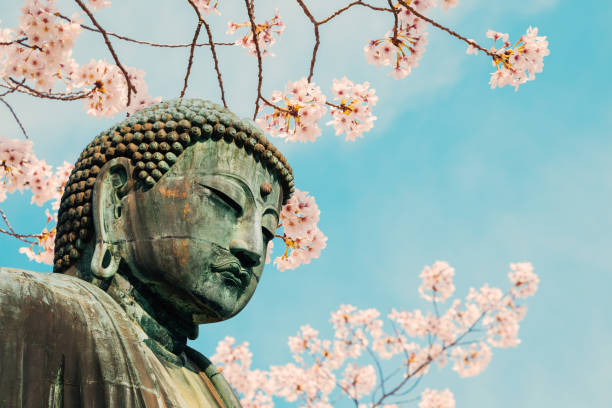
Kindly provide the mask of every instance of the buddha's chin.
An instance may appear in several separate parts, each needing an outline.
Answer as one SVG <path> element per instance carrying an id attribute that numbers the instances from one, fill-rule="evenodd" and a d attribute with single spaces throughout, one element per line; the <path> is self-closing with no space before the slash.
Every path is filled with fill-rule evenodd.
<path id="1" fill-rule="evenodd" d="M 236 314 L 241 297 L 244 292 L 244 288 L 229 282 L 221 276 L 217 274 L 212 274 L 210 278 L 198 284 L 192 291 L 192 295 L 197 299 L 201 306 L 202 314 L 194 314 L 194 323 L 197 315 L 197 323 L 204 323 L 222 321 L 227 319 Z"/>

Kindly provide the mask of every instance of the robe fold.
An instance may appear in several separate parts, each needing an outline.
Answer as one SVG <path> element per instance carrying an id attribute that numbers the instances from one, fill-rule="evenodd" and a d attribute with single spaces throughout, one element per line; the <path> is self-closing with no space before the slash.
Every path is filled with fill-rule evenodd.
<path id="1" fill-rule="evenodd" d="M 147 336 L 138 325 L 132 322 L 121 307 L 103 290 L 78 278 L 60 274 L 45 274 L 9 268 L 0 268 L 0 408 L 76 408 L 119 407 L 123 408 L 158 407 L 178 408 L 193 407 L 241 407 L 232 389 L 210 361 L 193 349 L 188 348 L 182 356 L 182 362 L 172 362 L 153 352 L 145 343 Z"/>

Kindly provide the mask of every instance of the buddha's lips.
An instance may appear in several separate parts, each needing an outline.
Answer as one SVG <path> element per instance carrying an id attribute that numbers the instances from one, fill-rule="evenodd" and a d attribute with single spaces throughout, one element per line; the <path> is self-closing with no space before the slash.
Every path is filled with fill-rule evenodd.
<path id="1" fill-rule="evenodd" d="M 235 280 L 238 287 L 239 286 L 246 287 L 248 283 L 249 274 L 240 264 L 237 260 L 227 259 L 226 260 L 216 263 L 211 266 L 211 270 L 214 272 L 219 273 L 227 272 L 231 273 L 230 279 Z"/>

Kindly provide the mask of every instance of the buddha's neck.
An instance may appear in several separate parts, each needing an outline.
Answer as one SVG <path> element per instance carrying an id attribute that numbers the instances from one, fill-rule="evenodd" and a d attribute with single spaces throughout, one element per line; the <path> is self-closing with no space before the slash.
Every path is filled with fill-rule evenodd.
<path id="1" fill-rule="evenodd" d="M 128 316 L 144 330 L 148 337 L 164 349 L 176 355 L 180 355 L 186 346 L 187 338 L 197 338 L 197 326 L 191 321 L 181 318 L 178 313 L 173 313 L 173 308 L 164 302 L 143 285 L 131 279 L 129 273 L 124 274 L 116 273 L 107 289 L 107 293 L 123 308 Z"/>

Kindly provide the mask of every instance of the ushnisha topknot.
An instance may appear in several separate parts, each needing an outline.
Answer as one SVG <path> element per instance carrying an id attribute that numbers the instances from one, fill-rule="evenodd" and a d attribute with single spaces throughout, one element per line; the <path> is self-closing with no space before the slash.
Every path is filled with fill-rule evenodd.
<path id="1" fill-rule="evenodd" d="M 213 102 L 197 99 L 172 99 L 147 107 L 100 134 L 85 148 L 79 157 L 65 187 L 58 214 L 57 233 L 55 241 L 54 272 L 61 272 L 76 263 L 86 245 L 94 236 L 94 227 L 92 215 L 92 191 L 101 167 L 109 160 L 119 157 L 129 158 L 134 166 L 134 177 L 141 181 L 137 187 L 146 190 L 150 188 L 169 170 L 186 148 L 196 143 L 210 139 L 215 141 L 235 144 L 266 166 L 277 176 L 282 186 L 284 204 L 295 190 L 292 170 L 285 158 L 265 137 L 262 131 L 250 119 L 241 119 L 227 109 Z"/>

